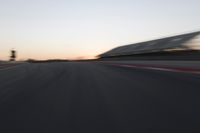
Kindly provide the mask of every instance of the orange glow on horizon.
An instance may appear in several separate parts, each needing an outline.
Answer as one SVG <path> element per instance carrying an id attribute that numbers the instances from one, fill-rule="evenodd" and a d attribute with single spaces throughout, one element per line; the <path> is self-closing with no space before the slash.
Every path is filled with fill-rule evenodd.
<path id="1" fill-rule="evenodd" d="M 63 54 L 55 54 L 57 53 L 51 54 L 32 54 L 34 53 L 30 54 L 26 54 L 18 52 L 18 55 L 17 60 L 23 61 L 26 60 L 30 59 L 37 60 L 51 60 L 56 59 L 60 60 L 58 59 L 63 60 L 84 60 L 91 59 L 95 59 L 99 58 L 97 56 L 102 53 L 106 51 L 101 51 L 103 52 L 97 52 L 96 55 L 94 51 L 94 53 L 90 52 L 90 54 L 66 54 L 66 55 L 62 53 Z M 7 58 L 7 57 L 3 59 L 5 60 L 9 59 Z"/>

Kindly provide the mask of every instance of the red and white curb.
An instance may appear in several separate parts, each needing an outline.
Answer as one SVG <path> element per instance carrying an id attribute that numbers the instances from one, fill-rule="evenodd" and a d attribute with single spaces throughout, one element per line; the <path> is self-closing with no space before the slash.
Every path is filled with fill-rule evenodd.
<path id="1" fill-rule="evenodd" d="M 164 66 L 152 65 L 148 65 L 132 64 L 113 64 L 109 63 L 109 65 L 112 65 L 122 67 L 134 68 L 143 69 L 157 70 L 161 71 L 176 72 L 191 73 L 196 74 L 200 74 L 200 68 L 194 68 L 178 67 Z"/>

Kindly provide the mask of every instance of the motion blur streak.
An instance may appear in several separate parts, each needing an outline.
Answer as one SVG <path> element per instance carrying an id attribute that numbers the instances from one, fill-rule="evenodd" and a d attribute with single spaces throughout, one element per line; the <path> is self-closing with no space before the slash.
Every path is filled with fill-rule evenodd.
<path id="1" fill-rule="evenodd" d="M 125 133 L 168 132 L 173 133 L 182 132 L 193 132 L 185 128 L 199 129 L 200 109 L 199 103 L 200 99 L 200 75 L 149 70 L 111 66 L 106 64 L 85 62 L 69 62 L 67 63 L 48 63 L 26 64 L 6 70 L 0 72 L 0 130 L 13 132 L 17 132 L 23 129 L 21 132 L 33 133 L 38 132 L 44 133 L 45 132 L 51 133 L 55 132 L 86 133 Z M 38 128 L 42 128 L 42 130 L 34 131 Z"/>

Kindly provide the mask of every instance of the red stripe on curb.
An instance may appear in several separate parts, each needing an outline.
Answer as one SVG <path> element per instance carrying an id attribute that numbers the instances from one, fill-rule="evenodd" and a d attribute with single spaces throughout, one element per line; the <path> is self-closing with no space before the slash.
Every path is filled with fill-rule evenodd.
<path id="1" fill-rule="evenodd" d="M 148 65 L 132 64 L 114 64 L 108 63 L 111 65 L 113 65 L 123 67 L 135 68 L 144 69 L 158 70 L 163 71 L 178 72 L 192 73 L 196 74 L 200 74 L 200 69 L 196 68 L 186 68 L 174 67 L 166 66 L 152 65 Z"/>

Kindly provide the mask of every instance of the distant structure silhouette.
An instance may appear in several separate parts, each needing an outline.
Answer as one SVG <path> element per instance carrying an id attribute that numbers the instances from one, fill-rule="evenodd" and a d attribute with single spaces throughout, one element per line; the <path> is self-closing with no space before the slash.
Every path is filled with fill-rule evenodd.
<path id="1" fill-rule="evenodd" d="M 152 60 L 200 60 L 200 31 L 196 32 L 184 34 L 168 37 L 144 42 L 140 42 L 135 44 L 131 44 L 117 47 L 97 56 L 102 60 Z"/>
<path id="2" fill-rule="evenodd" d="M 10 53 L 11 54 L 10 57 L 10 61 L 15 61 L 16 59 L 16 51 L 15 50 L 11 50 Z"/>

